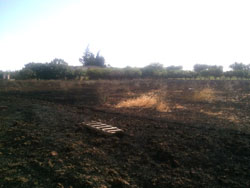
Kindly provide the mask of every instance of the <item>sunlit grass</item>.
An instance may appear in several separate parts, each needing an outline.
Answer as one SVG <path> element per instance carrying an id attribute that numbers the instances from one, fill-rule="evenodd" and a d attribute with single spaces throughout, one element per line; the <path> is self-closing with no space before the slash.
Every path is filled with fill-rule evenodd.
<path id="1" fill-rule="evenodd" d="M 194 93 L 193 98 L 193 100 L 198 101 L 206 101 L 210 102 L 216 99 L 215 92 L 213 89 L 209 88 L 204 88 L 206 89 L 203 89 Z"/>
<path id="2" fill-rule="evenodd" d="M 170 110 L 170 109 L 166 102 L 162 101 L 160 96 L 158 94 L 152 93 L 146 93 L 148 94 L 143 94 L 140 96 L 139 97 L 130 99 L 124 100 L 118 103 L 115 107 L 118 108 L 131 108 L 135 107 L 140 108 L 151 108 L 155 109 L 160 112 L 169 112 Z"/>

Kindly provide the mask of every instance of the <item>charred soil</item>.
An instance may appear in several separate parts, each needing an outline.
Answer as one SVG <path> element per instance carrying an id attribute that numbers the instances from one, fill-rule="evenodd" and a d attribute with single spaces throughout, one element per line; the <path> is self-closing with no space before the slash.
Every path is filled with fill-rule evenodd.
<path id="1" fill-rule="evenodd" d="M 53 83 L 51 87 L 43 87 L 35 88 L 38 84 L 34 81 L 34 89 L 25 89 L 25 83 L 18 89 L 7 89 L 8 83 L 4 85 L 5 89 L 1 88 L 0 97 L 0 187 L 116 187 L 153 187 L 157 188 L 174 187 L 250 187 L 250 119 L 249 115 L 250 103 L 250 81 L 233 81 L 151 80 L 128 80 L 126 81 L 98 81 L 80 82 L 74 86 L 54 87 L 62 82 Z M 123 129 L 124 133 L 111 135 L 89 129 L 80 123 L 91 120 L 100 121 Z"/>

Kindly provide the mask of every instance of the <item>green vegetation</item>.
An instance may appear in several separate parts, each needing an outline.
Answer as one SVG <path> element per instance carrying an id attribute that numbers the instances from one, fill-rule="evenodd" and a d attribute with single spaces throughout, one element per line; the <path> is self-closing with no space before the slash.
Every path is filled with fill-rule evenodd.
<path id="1" fill-rule="evenodd" d="M 163 67 L 163 65 L 158 63 L 154 63 L 142 68 L 136 68 L 128 67 L 124 68 L 102 67 L 98 66 L 78 67 L 69 66 L 66 62 L 61 59 L 55 59 L 49 63 L 32 63 L 26 64 L 22 70 L 14 72 L 0 72 L 0 78 L 2 79 L 4 74 L 10 74 L 11 79 L 22 80 L 29 80 L 33 79 L 40 80 L 76 80 L 89 79 L 93 80 L 100 79 L 125 79 L 148 78 L 153 78 L 176 79 L 196 79 L 201 80 L 205 79 L 208 80 L 221 79 L 225 80 L 246 79 L 250 79 L 250 70 L 246 69 L 240 70 L 236 68 L 230 71 L 223 72 L 223 66 L 195 65 L 194 67 L 194 71 L 190 71 L 182 70 L 182 66 L 177 66 Z M 234 65 L 238 63 L 232 64 Z"/>
<path id="2" fill-rule="evenodd" d="M 125 79 L 148 78 L 180 79 L 196 79 L 201 80 L 205 79 L 207 80 L 222 79 L 226 80 L 243 79 L 250 79 L 250 64 L 246 65 L 242 63 L 235 62 L 234 64 L 230 65 L 231 71 L 223 72 L 223 67 L 215 65 L 197 64 L 193 66 L 193 71 L 189 71 L 183 70 L 183 67 L 174 65 L 166 67 L 159 63 L 152 63 L 149 65 L 142 68 L 134 68 L 130 67 L 122 68 L 114 68 L 110 66 L 106 66 L 104 57 L 98 52 L 96 56 L 89 50 L 89 47 L 87 47 L 83 55 L 79 60 L 83 65 L 78 67 L 70 66 L 62 59 L 56 58 L 49 63 L 34 63 L 34 62 L 26 64 L 22 70 L 13 72 L 6 72 L 0 71 L 0 79 L 4 79 L 4 75 L 9 74 L 12 79 L 21 80 L 29 80 L 33 79 L 40 80 L 77 80 L 90 79 L 94 80 L 101 79 Z"/>
<path id="3" fill-rule="evenodd" d="M 91 51 L 90 53 L 89 47 L 90 46 L 88 46 L 85 51 L 83 57 L 78 60 L 84 65 L 82 66 L 91 66 L 106 67 L 105 62 L 105 60 L 103 56 L 100 56 L 100 50 L 95 57 Z"/>

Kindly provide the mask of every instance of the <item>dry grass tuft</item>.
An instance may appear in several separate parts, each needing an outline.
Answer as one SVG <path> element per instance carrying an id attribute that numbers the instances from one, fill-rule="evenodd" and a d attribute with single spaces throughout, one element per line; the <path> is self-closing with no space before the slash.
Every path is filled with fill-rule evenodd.
<path id="1" fill-rule="evenodd" d="M 156 109 L 157 111 L 162 112 L 170 112 L 171 111 L 169 106 L 164 102 L 161 101 L 157 104 Z"/>
<path id="2" fill-rule="evenodd" d="M 222 111 L 216 112 L 214 112 L 201 110 L 199 111 L 210 116 L 220 116 L 220 118 L 223 114 L 223 112 Z"/>
<path id="3" fill-rule="evenodd" d="M 227 119 L 232 122 L 236 123 L 240 123 L 240 119 L 235 115 L 231 115 L 227 116 Z"/>
<path id="4" fill-rule="evenodd" d="M 206 101 L 210 102 L 214 100 L 215 98 L 215 93 L 213 89 L 209 88 L 206 88 L 202 90 L 194 93 L 193 99 L 196 101 Z"/>
<path id="5" fill-rule="evenodd" d="M 200 112 L 210 116 L 214 116 L 222 119 L 228 120 L 235 123 L 239 123 L 240 122 L 238 117 L 234 114 L 229 114 L 224 112 L 226 111 L 222 111 L 214 112 L 210 111 L 200 110 Z"/>
<path id="6" fill-rule="evenodd" d="M 117 108 L 131 108 L 135 107 L 142 108 L 154 108 L 158 111 L 163 112 L 169 112 L 170 110 L 170 109 L 166 103 L 160 100 L 160 98 L 157 94 L 151 93 L 147 93 L 149 94 L 144 94 L 136 98 L 126 100 L 122 101 L 115 106 Z"/>
<path id="7" fill-rule="evenodd" d="M 151 95 L 144 94 L 139 97 L 131 99 L 126 100 L 121 102 L 116 105 L 117 108 L 121 108 L 123 107 L 127 108 L 132 107 L 138 107 L 149 108 L 157 104 L 157 100 L 155 96 Z"/>
<path id="8" fill-rule="evenodd" d="M 184 109 L 182 110 L 188 109 L 186 107 L 179 104 L 176 104 L 175 107 L 175 109 Z"/>

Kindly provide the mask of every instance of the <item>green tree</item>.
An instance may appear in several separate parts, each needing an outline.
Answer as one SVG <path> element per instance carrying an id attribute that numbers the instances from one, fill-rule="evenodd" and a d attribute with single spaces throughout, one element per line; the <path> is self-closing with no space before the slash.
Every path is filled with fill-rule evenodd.
<path id="1" fill-rule="evenodd" d="M 183 69 L 183 67 L 181 66 L 172 66 L 174 65 L 166 67 L 166 70 L 169 71 L 182 71 Z"/>
<path id="2" fill-rule="evenodd" d="M 67 65 L 69 64 L 62 59 L 56 58 L 50 62 L 50 64 L 55 65 L 60 65 L 69 66 Z"/>
<path id="3" fill-rule="evenodd" d="M 28 69 L 33 71 L 36 76 L 36 79 L 44 79 L 45 75 L 44 77 L 44 66 L 46 66 L 42 63 L 36 63 L 33 62 L 26 64 L 24 68 L 21 70 L 26 70 Z"/>
<path id="4" fill-rule="evenodd" d="M 30 69 L 23 69 L 19 71 L 16 76 L 16 79 L 21 80 L 35 79 L 36 77 L 36 76 L 35 72 Z"/>
<path id="5" fill-rule="evenodd" d="M 47 63 L 48 68 L 47 69 L 49 70 L 47 70 L 50 74 L 50 79 L 65 79 L 67 75 L 67 73 L 69 70 L 68 63 L 67 63 L 62 59 L 54 58 L 56 59 L 52 60 L 48 65 Z"/>
<path id="6" fill-rule="evenodd" d="M 34 74 L 36 79 L 43 79 L 47 80 L 52 79 L 64 79 L 67 77 L 69 69 L 70 69 L 67 63 L 62 59 L 55 58 L 54 60 L 53 60 L 49 63 L 29 63 L 25 65 L 24 69 L 22 69 L 22 71 L 26 71 L 28 74 L 27 70 L 31 70 Z M 21 75 L 23 74 L 21 71 Z"/>
<path id="7" fill-rule="evenodd" d="M 99 50 L 96 56 L 95 61 L 96 66 L 105 67 L 105 60 L 103 56 L 100 56 L 100 52 Z"/>
<path id="8" fill-rule="evenodd" d="M 250 64 L 246 65 L 242 63 L 239 63 L 235 62 L 235 63 L 230 65 L 230 68 L 233 70 L 232 73 L 235 77 L 240 78 L 248 78 L 250 73 Z"/>
<path id="9" fill-rule="evenodd" d="M 131 79 L 136 78 L 137 78 L 141 77 L 142 73 L 140 69 L 136 68 L 127 67 L 123 69 L 125 78 Z"/>
<path id="10" fill-rule="evenodd" d="M 215 78 L 220 77 L 223 75 L 223 67 L 221 66 L 212 65 L 214 66 L 209 66 L 208 70 L 207 70 L 209 73 L 209 75 L 215 77 Z"/>
<path id="11" fill-rule="evenodd" d="M 250 69 L 250 65 L 246 65 L 242 63 L 239 63 L 235 62 L 235 63 L 230 65 L 229 67 L 234 71 L 249 71 Z"/>
<path id="12" fill-rule="evenodd" d="M 194 72 L 195 72 L 199 75 L 204 77 L 208 77 L 208 78 L 212 76 L 215 77 L 219 77 L 223 75 L 223 67 L 221 66 L 213 65 L 197 64 L 195 65 L 194 66 Z"/>
<path id="13" fill-rule="evenodd" d="M 151 64 L 141 69 L 142 75 L 144 77 L 159 77 L 164 74 L 165 71 L 166 73 L 166 70 L 164 70 L 163 65 L 159 63 L 151 63 Z"/>
<path id="14" fill-rule="evenodd" d="M 200 73 L 203 71 L 207 70 L 209 66 L 205 64 L 195 64 L 193 69 L 194 69 L 195 72 Z"/>
<path id="15" fill-rule="evenodd" d="M 106 67 L 105 62 L 105 60 L 103 56 L 100 56 L 100 51 L 98 52 L 96 56 L 91 52 L 90 53 L 89 47 L 88 45 L 81 59 L 80 57 L 79 60 L 83 65 L 84 66 L 91 66 Z"/>

